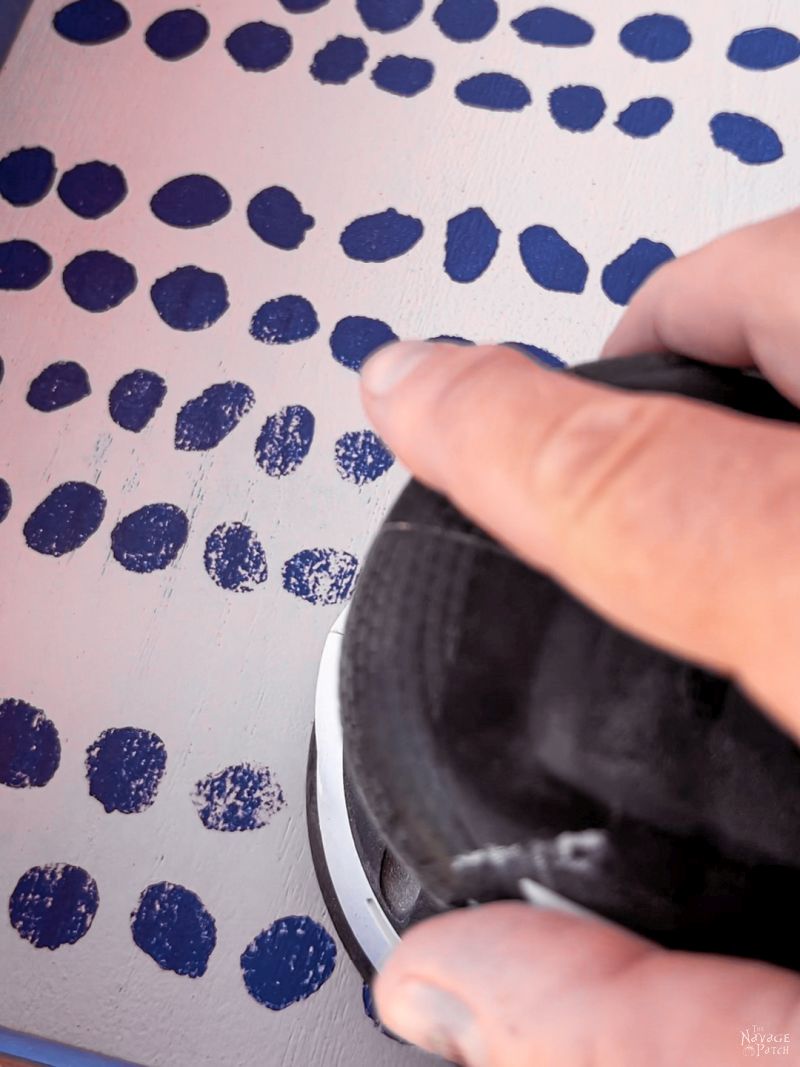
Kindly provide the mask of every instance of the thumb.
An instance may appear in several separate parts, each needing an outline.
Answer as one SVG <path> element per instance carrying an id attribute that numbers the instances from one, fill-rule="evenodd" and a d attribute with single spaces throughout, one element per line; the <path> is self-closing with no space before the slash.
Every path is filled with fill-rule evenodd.
<path id="1" fill-rule="evenodd" d="M 698 1067 L 738 1065 L 746 1048 L 760 1044 L 753 1031 L 754 1023 L 773 1039 L 747 1055 L 782 1052 L 790 1057 L 793 1035 L 797 1035 L 800 980 L 796 975 L 755 962 L 669 952 L 609 925 L 510 902 L 453 912 L 417 925 L 407 934 L 376 981 L 375 998 L 383 1023 L 400 1036 L 465 1067 L 639 1067 Z"/>

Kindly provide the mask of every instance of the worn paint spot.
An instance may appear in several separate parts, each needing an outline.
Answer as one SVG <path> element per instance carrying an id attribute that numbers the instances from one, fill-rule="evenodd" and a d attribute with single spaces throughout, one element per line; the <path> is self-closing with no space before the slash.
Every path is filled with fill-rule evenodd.
<path id="1" fill-rule="evenodd" d="M 463 346 L 472 346 L 476 343 L 469 339 L 454 335 L 441 334 L 430 338 L 428 340 L 433 343 L 445 343 Z"/>
<path id="2" fill-rule="evenodd" d="M 655 242 L 642 237 L 604 268 L 602 275 L 602 288 L 610 300 L 619 305 L 627 304 L 635 292 L 658 267 L 674 258 L 674 253 L 666 244 Z"/>
<path id="3" fill-rule="evenodd" d="M 27 545 L 33 550 L 45 555 L 60 556 L 72 551 L 83 545 L 97 530 L 102 522 L 106 507 L 106 498 L 98 488 L 85 482 L 69 481 L 57 486 L 34 510 L 24 524 L 23 532 Z"/>
<path id="4" fill-rule="evenodd" d="M 310 338 L 319 330 L 319 322 L 316 312 L 311 303 L 306 298 L 296 295 L 285 295 L 266 302 L 256 311 L 251 320 L 250 333 L 254 339 L 270 345 L 291 344 Z"/>
<path id="5" fill-rule="evenodd" d="M 312 12 L 317 10 L 329 2 L 329 0 L 279 0 L 283 8 L 290 13 L 305 13 Z"/>
<path id="6" fill-rule="evenodd" d="M 163 741 L 155 733 L 132 727 L 106 729 L 86 751 L 86 768 L 90 795 L 101 803 L 106 812 L 139 813 L 153 804 L 166 767 L 167 753 Z"/>
<path id="7" fill-rule="evenodd" d="M 535 225 L 526 229 L 519 237 L 520 254 L 526 269 L 533 280 L 545 289 L 576 294 L 583 292 L 588 275 L 588 266 L 583 256 L 551 226 Z"/>
<path id="8" fill-rule="evenodd" d="M 443 34 L 452 40 L 460 42 L 476 41 L 487 36 L 494 27 L 498 18 L 498 7 L 495 0 L 442 0 L 434 11 L 433 19 Z"/>
<path id="9" fill-rule="evenodd" d="M 225 767 L 219 772 L 209 774 L 196 783 L 192 799 L 200 818 L 205 828 L 226 832 L 252 831 L 266 826 L 275 814 L 285 806 L 284 793 L 267 766 L 248 763 Z"/>
<path id="10" fill-rule="evenodd" d="M 167 388 L 163 379 L 154 372 L 142 369 L 137 369 L 121 377 L 112 388 L 109 395 L 109 412 L 112 419 L 119 426 L 132 432 L 138 433 L 149 423 L 162 403 L 166 394 Z"/>
<path id="11" fill-rule="evenodd" d="M 78 255 L 64 268 L 62 277 L 64 288 L 74 304 L 89 312 L 98 313 L 107 311 L 120 305 L 136 289 L 137 277 L 134 266 L 121 257 L 107 251 L 92 250 Z"/>
<path id="12" fill-rule="evenodd" d="M 50 274 L 52 267 L 52 260 L 49 254 L 35 243 L 21 238 L 0 243 L 0 290 L 30 290 L 37 286 Z"/>
<path id="13" fill-rule="evenodd" d="M 299 467 L 309 452 L 314 436 L 315 420 L 311 411 L 301 405 L 292 405 L 284 408 L 267 419 L 256 442 L 255 449 L 255 456 L 258 466 L 268 475 L 274 477 L 282 477 L 292 473 Z"/>
<path id="14" fill-rule="evenodd" d="M 216 945 L 216 922 L 197 894 L 181 885 L 163 881 L 149 885 L 141 895 L 137 907 L 131 916 L 131 929 L 134 943 L 162 968 L 180 975 L 196 978 L 205 974 L 210 957 Z"/>
<path id="15" fill-rule="evenodd" d="M 12 925 L 20 936 L 37 948 L 56 949 L 63 945 L 76 943 L 89 931 L 99 905 L 99 895 L 96 883 L 86 870 L 80 867 L 62 863 L 31 867 L 18 881 L 9 899 L 9 916 Z"/>
<path id="16" fill-rule="evenodd" d="M 619 114 L 615 126 L 628 135 L 635 138 L 645 138 L 658 134 L 672 118 L 674 113 L 673 105 L 668 99 L 660 97 L 650 97 L 633 101 L 628 107 Z"/>
<path id="17" fill-rule="evenodd" d="M 176 559 L 188 536 L 188 520 L 186 514 L 177 506 L 167 503 L 157 503 L 142 507 L 121 519 L 113 529 L 111 537 L 111 546 L 114 557 L 126 570 L 137 573 L 148 573 L 164 569 Z"/>
<path id="18" fill-rule="evenodd" d="M 57 33 L 66 39 L 75 43 L 86 45 L 102 44 L 122 36 L 130 28 L 130 18 L 125 7 L 116 0 L 76 0 L 57 11 L 53 18 L 53 25 Z"/>
<path id="19" fill-rule="evenodd" d="M 201 174 L 190 174 L 173 179 L 162 186 L 151 198 L 150 205 L 154 215 L 161 221 L 172 226 L 182 228 L 193 228 L 211 225 L 227 215 L 231 208 L 231 198 L 222 184 L 210 176 Z"/>
<path id="20" fill-rule="evenodd" d="M 795 61 L 800 57 L 800 39 L 792 33 L 775 27 L 761 27 L 742 32 L 733 38 L 727 53 L 727 58 L 733 63 L 746 69 L 762 71 L 777 69 Z"/>
<path id="21" fill-rule="evenodd" d="M 330 345 L 333 358 L 347 368 L 358 371 L 366 358 L 383 345 L 399 339 L 393 330 L 381 320 L 363 316 L 349 316 L 339 320 L 330 336 Z"/>
<path id="22" fill-rule="evenodd" d="M 292 50 L 292 37 L 284 28 L 261 21 L 257 21 L 241 25 L 229 35 L 225 43 L 227 51 L 241 68 L 249 72 L 268 72 L 281 65 L 289 56 Z"/>
<path id="23" fill-rule="evenodd" d="M 455 281 L 465 283 L 473 281 L 482 275 L 493 260 L 498 247 L 500 231 L 494 224 L 489 216 L 482 208 L 474 207 L 449 220 L 447 226 L 444 269 L 450 278 Z"/>
<path id="24" fill-rule="evenodd" d="M 238 424 L 251 409 L 255 400 L 254 392 L 244 383 L 231 381 L 210 386 L 199 396 L 190 400 L 182 407 L 177 415 L 174 442 L 176 449 L 187 451 L 200 451 L 216 447 Z"/>
<path id="25" fill-rule="evenodd" d="M 420 219 L 397 212 L 393 207 L 383 212 L 358 218 L 345 227 L 340 237 L 340 244 L 345 252 L 350 258 L 365 262 L 384 262 L 407 253 L 422 237 L 424 227 Z"/>
<path id="26" fill-rule="evenodd" d="M 80 217 L 87 219 L 96 219 L 110 212 L 120 204 L 127 194 L 127 185 L 123 172 L 115 165 L 99 161 L 92 161 L 77 165 L 64 173 L 59 182 L 57 192 L 63 204 Z"/>
<path id="27" fill-rule="evenodd" d="M 358 560 L 350 553 L 330 548 L 313 548 L 300 551 L 284 563 L 282 570 L 283 585 L 287 592 L 314 605 L 327 606 L 338 604 L 348 599 L 352 593 L 358 567 Z"/>
<path id="28" fill-rule="evenodd" d="M 0 524 L 4 521 L 8 515 L 12 504 L 12 493 L 8 482 L 4 479 L 0 478 Z"/>
<path id="29" fill-rule="evenodd" d="M 240 962 L 246 988 L 251 996 L 259 1003 L 275 1011 L 281 1010 L 312 995 L 329 979 L 335 967 L 337 952 L 334 941 L 325 929 L 307 916 L 287 916 L 278 920 L 254 939 L 242 954 Z"/>
<path id="30" fill-rule="evenodd" d="M 684 21 L 672 15 L 658 14 L 651 14 L 636 18 L 625 25 L 621 31 L 619 39 L 623 48 L 634 56 L 653 62 L 664 62 L 676 60 L 687 51 L 691 44 L 692 38 L 688 27 Z"/>
<path id="31" fill-rule="evenodd" d="M 209 35 L 209 23 L 203 14 L 193 9 L 180 9 L 167 12 L 154 20 L 145 32 L 145 41 L 149 48 L 162 59 L 170 61 L 180 60 L 198 51 L 206 41 Z"/>
<path id="32" fill-rule="evenodd" d="M 356 0 L 356 8 L 363 21 L 368 28 L 379 32 L 393 32 L 410 24 L 422 12 L 423 0 Z"/>
<path id="33" fill-rule="evenodd" d="M 229 308 L 227 285 L 222 275 L 204 270 L 195 265 L 185 265 L 156 280 L 150 290 L 152 302 L 161 320 L 173 329 L 190 332 L 205 329 L 213 325 Z"/>
<path id="34" fill-rule="evenodd" d="M 392 467 L 395 457 L 372 430 L 363 430 L 345 433 L 336 441 L 334 454 L 336 469 L 344 480 L 360 486 L 373 482 Z"/>
<path id="35" fill-rule="evenodd" d="M 262 240 L 271 245 L 286 250 L 296 249 L 303 241 L 308 230 L 314 226 L 315 220 L 312 216 L 304 213 L 298 199 L 289 190 L 279 186 L 272 186 L 261 191 L 252 198 L 248 205 L 247 214 L 249 225 Z"/>
<path id="36" fill-rule="evenodd" d="M 268 579 L 268 568 L 265 551 L 254 531 L 242 522 L 219 524 L 206 539 L 204 562 L 207 573 L 220 588 L 235 592 L 250 592 Z"/>
<path id="37" fill-rule="evenodd" d="M 362 987 L 362 1002 L 365 1014 L 375 1027 L 384 1035 L 399 1044 L 406 1045 L 404 1041 L 382 1026 L 378 1016 L 377 1011 L 369 984 L 364 983 Z"/>
<path id="38" fill-rule="evenodd" d="M 59 735 L 54 723 L 42 711 L 21 700 L 10 698 L 0 701 L 0 784 L 13 788 L 43 787 L 51 780 L 60 764 L 61 750 Z"/>
<path id="39" fill-rule="evenodd" d="M 784 152 L 780 138 L 774 129 L 757 118 L 737 113 L 719 113 L 712 118 L 710 124 L 714 145 L 733 154 L 740 162 L 752 165 L 770 163 L 782 157 Z"/>
<path id="40" fill-rule="evenodd" d="M 505 341 L 504 345 L 518 350 L 522 354 L 534 359 L 537 363 L 554 368 L 561 368 L 566 366 L 565 362 L 559 357 L 547 350 L 538 346 L 522 342 Z"/>
<path id="41" fill-rule="evenodd" d="M 605 100 L 600 90 L 595 87 L 587 85 L 572 85 L 556 88 L 549 96 L 549 109 L 554 120 L 559 127 L 575 132 L 587 132 L 593 129 L 600 121 L 605 113 L 606 107 Z"/>
<path id="42" fill-rule="evenodd" d="M 545 46 L 573 47 L 589 45 L 594 36 L 594 29 L 589 22 L 569 12 L 551 7 L 540 7 L 524 13 L 511 22 L 511 26 L 524 41 Z"/>
<path id="43" fill-rule="evenodd" d="M 41 412 L 50 412 L 74 404 L 90 394 L 91 390 L 87 371 L 79 364 L 72 361 L 61 361 L 49 365 L 31 382 L 26 398 L 28 405 Z"/>
<path id="44" fill-rule="evenodd" d="M 432 82 L 434 74 L 434 64 L 425 59 L 398 55 L 385 57 L 378 63 L 371 75 L 373 81 L 379 88 L 399 96 L 412 97 L 428 88 Z"/>
<path id="45" fill-rule="evenodd" d="M 328 42 L 315 53 L 313 61 L 309 69 L 313 78 L 324 84 L 344 84 L 360 73 L 364 68 L 368 54 L 367 46 L 361 38 L 339 35 Z"/>
<path id="46" fill-rule="evenodd" d="M 532 97 L 528 88 L 520 79 L 504 73 L 492 72 L 485 72 L 466 79 L 458 83 L 455 90 L 457 99 L 466 105 L 496 111 L 520 111 L 532 103 Z"/>
<path id="47" fill-rule="evenodd" d="M 56 169 L 53 153 L 41 146 L 35 147 L 22 147 L 7 154 L 0 162 L 0 195 L 14 206 L 28 206 L 36 203 L 43 199 L 51 189 L 55 177 Z"/>

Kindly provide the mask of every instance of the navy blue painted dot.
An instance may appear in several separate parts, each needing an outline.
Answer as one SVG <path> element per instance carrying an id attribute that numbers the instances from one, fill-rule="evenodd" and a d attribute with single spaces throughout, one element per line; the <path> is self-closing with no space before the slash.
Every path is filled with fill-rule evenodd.
<path id="1" fill-rule="evenodd" d="M 74 404 L 90 394 L 91 390 L 87 371 L 79 364 L 72 361 L 61 361 L 49 365 L 31 382 L 26 399 L 31 407 L 42 412 L 50 412 Z"/>
<path id="2" fill-rule="evenodd" d="M 311 75 L 318 81 L 324 84 L 344 84 L 363 70 L 368 54 L 367 46 L 361 38 L 349 37 L 340 35 L 331 40 L 316 52 L 310 68 Z"/>
<path id="3" fill-rule="evenodd" d="M 539 363 L 546 366 L 556 368 L 561 368 L 566 365 L 563 360 L 549 351 L 540 347 L 526 343 L 520 342 L 513 342 L 505 341 L 504 345 L 515 349 Z"/>
<path id="4" fill-rule="evenodd" d="M 105 43 L 123 35 L 130 28 L 130 18 L 125 7 L 116 0 L 76 0 L 58 11 L 53 17 L 53 26 L 61 36 L 75 43 L 86 45 L 92 45 Z"/>
<path id="5" fill-rule="evenodd" d="M 336 325 L 330 337 L 331 352 L 334 359 L 347 368 L 358 371 L 366 358 L 383 345 L 398 340 L 397 336 L 389 326 L 381 320 L 364 316 L 349 316 L 340 320 Z"/>
<path id="6" fill-rule="evenodd" d="M 434 67 L 429 60 L 398 55 L 396 56 L 387 56 L 378 63 L 371 76 L 376 85 L 387 92 L 406 97 L 411 97 L 428 88 L 433 79 Z"/>
<path id="7" fill-rule="evenodd" d="M 272 186 L 258 192 L 248 204 L 247 216 L 250 227 L 266 243 L 285 250 L 296 249 L 303 241 L 308 230 L 316 223 L 313 217 L 304 213 L 298 199 L 289 190 L 279 186 Z"/>
<path id="8" fill-rule="evenodd" d="M 105 312 L 120 305 L 136 289 L 137 277 L 134 266 L 122 258 L 108 251 L 92 250 L 76 256 L 63 270 L 62 278 L 64 287 L 72 302 L 83 309 L 94 313 Z"/>
<path id="9" fill-rule="evenodd" d="M 195 265 L 185 265 L 156 280 L 150 290 L 151 299 L 160 318 L 173 329 L 184 331 L 198 331 L 212 326 L 228 310 L 229 304 L 227 287 L 224 278 L 218 273 L 206 271 Z"/>
<path id="10" fill-rule="evenodd" d="M 633 101 L 627 108 L 620 113 L 615 124 L 618 129 L 632 137 L 639 138 L 647 138 L 661 131 L 672 118 L 674 113 L 673 105 L 668 99 L 660 97 L 650 97 Z"/>
<path id="11" fill-rule="evenodd" d="M 51 188 L 56 172 L 54 156 L 48 149 L 41 147 L 22 147 L 7 154 L 0 162 L 0 195 L 14 206 L 28 206 L 36 203 L 45 197 Z"/>
<path id="12" fill-rule="evenodd" d="M 40 710 L 23 701 L 9 698 L 0 701 L 0 783 L 11 788 L 43 787 L 51 780 L 60 764 L 61 748 L 58 732 L 53 722 Z"/>
<path id="13" fill-rule="evenodd" d="M 192 174 L 176 178 L 162 186 L 152 197 L 150 203 L 151 209 L 158 219 L 169 225 L 182 228 L 192 228 L 210 225 L 227 215 L 231 208 L 231 199 L 226 189 L 218 181 L 206 175 Z"/>
<path id="14" fill-rule="evenodd" d="M 0 356 L 0 384 L 4 377 L 5 369 L 4 362 Z"/>
<path id="15" fill-rule="evenodd" d="M 336 441 L 334 456 L 335 463 L 338 473 L 344 480 L 359 486 L 374 482 L 392 467 L 395 457 L 372 430 L 364 430 L 345 433 Z"/>
<path id="16" fill-rule="evenodd" d="M 485 72 L 459 82 L 455 91 L 457 99 L 466 105 L 496 111 L 520 111 L 533 101 L 529 90 L 522 81 L 508 74 Z"/>
<path id="17" fill-rule="evenodd" d="M 292 37 L 285 29 L 260 21 L 256 21 L 240 26 L 229 35 L 225 43 L 226 49 L 237 64 L 248 72 L 266 72 L 274 69 L 283 63 L 289 56 L 292 50 Z"/>
<path id="18" fill-rule="evenodd" d="M 601 121 L 606 109 L 605 100 L 601 91 L 595 87 L 586 85 L 573 85 L 556 88 L 549 96 L 549 106 L 552 117 L 559 127 L 575 132 L 586 132 L 591 130 Z"/>
<path id="19" fill-rule="evenodd" d="M 153 804 L 166 767 L 167 753 L 163 741 L 154 733 L 143 729 L 125 727 L 105 730 L 86 751 L 86 769 L 90 795 L 102 805 L 106 812 L 139 813 Z"/>
<path id="20" fill-rule="evenodd" d="M 576 294 L 583 292 L 588 275 L 588 266 L 583 256 L 552 227 L 541 225 L 535 225 L 526 229 L 519 237 L 520 254 L 527 271 L 533 280 L 545 289 Z"/>
<path id="21" fill-rule="evenodd" d="M 685 53 L 691 45 L 692 38 L 688 27 L 684 21 L 674 16 L 662 14 L 652 14 L 639 17 L 626 24 L 621 31 L 619 39 L 622 47 L 632 55 L 653 62 L 663 62 L 675 60 Z"/>
<path id="22" fill-rule="evenodd" d="M 269 928 L 258 935 L 243 952 L 240 961 L 245 985 L 250 995 L 260 1004 L 275 1011 L 281 1010 L 312 995 L 329 979 L 335 967 L 337 952 L 335 943 L 326 930 L 307 916 L 287 916 L 274 922 Z"/>
<path id="23" fill-rule="evenodd" d="M 166 568 L 176 559 L 187 538 L 188 532 L 188 520 L 186 514 L 177 506 L 167 503 L 157 503 L 144 506 L 121 519 L 114 528 L 111 535 L 111 546 L 114 557 L 126 570 L 136 573 L 149 573 Z"/>
<path id="24" fill-rule="evenodd" d="M 142 369 L 137 369 L 121 377 L 112 388 L 109 395 L 109 412 L 112 419 L 119 426 L 132 432 L 138 433 L 149 423 L 162 403 L 167 390 L 164 380 L 154 372 Z"/>
<path id="25" fill-rule="evenodd" d="M 456 335 L 448 335 L 444 334 L 429 338 L 429 341 L 433 343 L 439 342 L 453 344 L 463 346 L 473 346 L 476 342 Z"/>
<path id="26" fill-rule="evenodd" d="M 315 428 L 315 420 L 311 411 L 301 405 L 292 405 L 284 408 L 267 419 L 263 426 L 255 445 L 255 456 L 258 466 L 271 477 L 283 477 L 296 471 L 309 452 L 313 440 Z"/>
<path id="27" fill-rule="evenodd" d="M 83 868 L 67 864 L 58 863 L 30 868 L 18 881 L 9 899 L 9 916 L 12 925 L 20 936 L 37 948 L 56 949 L 63 945 L 76 943 L 89 931 L 99 905 L 99 894 L 95 881 Z"/>
<path id="28" fill-rule="evenodd" d="M 400 1044 L 405 1045 L 404 1041 L 382 1026 L 379 1019 L 370 987 L 367 983 L 364 983 L 362 989 L 362 1002 L 365 1013 L 367 1017 L 380 1032 L 392 1040 Z"/>
<path id="29" fill-rule="evenodd" d="M 710 124 L 713 140 L 716 146 L 733 154 L 740 162 L 752 165 L 769 163 L 781 158 L 784 152 L 780 138 L 774 129 L 757 118 L 737 113 L 719 113 L 712 118 Z"/>
<path id="30" fill-rule="evenodd" d="M 8 482 L 4 479 L 0 478 L 0 524 L 4 521 L 8 515 L 12 504 L 12 493 Z"/>
<path id="31" fill-rule="evenodd" d="M 500 231 L 482 208 L 474 207 L 448 220 L 445 253 L 444 269 L 452 280 L 464 283 L 473 281 L 485 272 L 494 257 L 499 243 Z"/>
<path id="32" fill-rule="evenodd" d="M 226 832 L 252 831 L 263 827 L 269 823 L 274 815 L 285 806 L 283 791 L 267 766 L 245 763 L 227 767 L 218 772 L 210 774 L 196 783 L 193 798 L 199 817 L 206 828 Z"/>
<path id="33" fill-rule="evenodd" d="M 105 496 L 97 487 L 85 482 L 69 481 L 57 486 L 34 510 L 24 524 L 23 531 L 26 542 L 31 549 L 45 555 L 60 556 L 72 551 L 83 545 L 98 529 L 104 517 L 106 506 Z"/>
<path id="34" fill-rule="evenodd" d="M 775 27 L 764 27 L 745 31 L 734 37 L 728 49 L 727 58 L 733 63 L 746 69 L 763 71 L 775 69 L 796 61 L 800 56 L 800 39 L 793 34 Z"/>
<path id="35" fill-rule="evenodd" d="M 353 590 L 358 566 L 358 560 L 348 552 L 327 548 L 303 549 L 284 563 L 282 570 L 283 587 L 290 593 L 314 605 L 328 606 L 341 603 L 349 598 Z"/>
<path id="36" fill-rule="evenodd" d="M 76 214 L 85 219 L 96 219 L 110 212 L 120 204 L 127 194 L 127 186 L 125 178 L 119 167 L 99 161 L 93 161 L 77 165 L 64 173 L 59 182 L 57 192 L 62 202 Z"/>
<path id="37" fill-rule="evenodd" d="M 265 302 L 251 318 L 250 333 L 253 338 L 266 344 L 291 344 L 307 339 L 315 334 L 319 328 L 319 320 L 311 303 L 305 297 L 289 294 Z"/>
<path id="38" fill-rule="evenodd" d="M 220 588 L 235 592 L 249 592 L 268 579 L 268 566 L 263 546 L 253 530 L 242 522 L 219 524 L 206 539 L 204 562 L 207 573 Z"/>
<path id="39" fill-rule="evenodd" d="M 193 9 L 178 9 L 166 13 L 152 21 L 145 34 L 145 41 L 149 48 L 162 59 L 174 61 L 184 58 L 198 51 L 206 41 L 209 35 L 209 23 L 203 14 Z"/>
<path id="40" fill-rule="evenodd" d="M 255 399 L 253 391 L 245 384 L 237 381 L 213 384 L 206 389 L 199 396 L 189 400 L 180 410 L 176 419 L 174 442 L 176 450 L 199 451 L 214 448 L 233 431 L 243 417 L 250 411 Z"/>
<path id="41" fill-rule="evenodd" d="M 363 21 L 368 28 L 380 32 L 392 32 L 400 29 L 410 24 L 421 12 L 423 5 L 423 0 L 356 0 L 356 7 Z"/>
<path id="42" fill-rule="evenodd" d="M 434 21 L 444 35 L 454 41 L 465 42 L 478 40 L 486 36 L 494 27 L 498 18 L 498 7 L 495 0 L 441 0 L 433 15 Z"/>
<path id="43" fill-rule="evenodd" d="M 329 0 L 279 0 L 283 8 L 290 13 L 305 13 L 312 12 L 317 10 L 329 2 Z"/>
<path id="44" fill-rule="evenodd" d="M 149 886 L 141 894 L 137 907 L 131 916 L 131 929 L 134 943 L 163 969 L 180 975 L 196 978 L 205 974 L 210 957 L 216 945 L 216 922 L 197 894 L 183 886 L 163 881 Z"/>
<path id="45" fill-rule="evenodd" d="M 619 305 L 626 305 L 635 292 L 658 267 L 674 258 L 674 252 L 665 244 L 641 238 L 623 253 L 604 268 L 602 275 L 602 288 L 610 300 Z"/>
<path id="46" fill-rule="evenodd" d="M 551 7 L 540 7 L 524 13 L 511 22 L 511 26 L 524 41 L 545 46 L 572 47 L 588 45 L 594 37 L 594 30 L 591 24 L 578 16 L 566 11 Z"/>
<path id="47" fill-rule="evenodd" d="M 358 218 L 349 224 L 343 231 L 340 237 L 340 243 L 344 251 L 350 258 L 365 262 L 383 262 L 406 253 L 418 242 L 423 233 L 423 225 L 420 220 L 411 216 L 401 214 L 391 207 L 383 212 Z"/>
<path id="48" fill-rule="evenodd" d="M 52 259 L 46 251 L 33 242 L 21 238 L 0 243 L 0 290 L 30 290 L 42 282 L 52 270 Z"/>

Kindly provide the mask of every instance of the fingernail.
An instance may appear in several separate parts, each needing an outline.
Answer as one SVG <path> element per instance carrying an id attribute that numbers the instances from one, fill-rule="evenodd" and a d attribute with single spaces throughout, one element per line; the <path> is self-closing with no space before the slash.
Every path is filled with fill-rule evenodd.
<path id="1" fill-rule="evenodd" d="M 379 350 L 365 361 L 361 373 L 362 380 L 367 391 L 376 397 L 386 395 L 411 373 L 423 360 L 436 351 L 437 345 L 423 342 L 411 341 L 388 344 Z"/>
<path id="2" fill-rule="evenodd" d="M 392 998 L 389 1024 L 392 1030 L 408 1041 L 457 1064 L 462 1064 L 466 1067 L 488 1067 L 488 1059 L 474 1015 L 467 1005 L 447 991 L 415 979 L 410 979 L 401 983 Z"/>

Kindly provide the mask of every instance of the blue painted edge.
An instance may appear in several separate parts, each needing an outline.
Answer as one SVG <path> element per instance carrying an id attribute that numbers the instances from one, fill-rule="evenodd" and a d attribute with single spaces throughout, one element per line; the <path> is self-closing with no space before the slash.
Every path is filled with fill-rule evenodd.
<path id="1" fill-rule="evenodd" d="M 4 0 L 0 10 L 0 68 L 4 64 L 23 21 L 33 0 Z"/>
<path id="2" fill-rule="evenodd" d="M 130 1062 L 107 1057 L 97 1053 L 11 1030 L 0 1025 L 0 1055 L 6 1055 L 49 1067 L 141 1067 Z"/>

